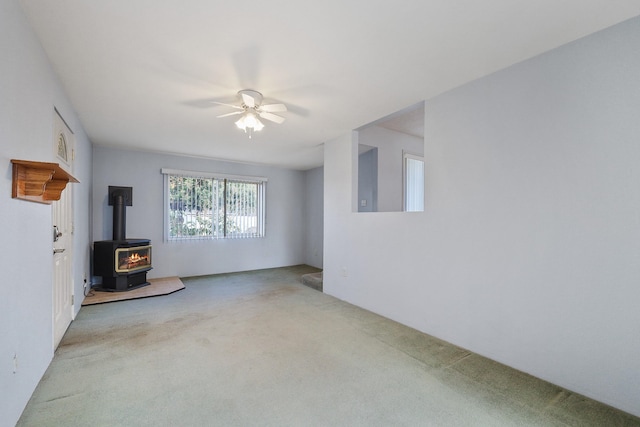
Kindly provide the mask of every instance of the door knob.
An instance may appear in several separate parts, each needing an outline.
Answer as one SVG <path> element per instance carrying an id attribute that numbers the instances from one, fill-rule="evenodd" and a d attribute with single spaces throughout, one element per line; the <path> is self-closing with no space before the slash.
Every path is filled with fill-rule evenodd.
<path id="1" fill-rule="evenodd" d="M 63 236 L 62 235 L 62 231 L 61 233 L 57 225 L 54 225 L 53 228 L 53 240 L 54 242 L 58 241 L 59 237 Z"/>

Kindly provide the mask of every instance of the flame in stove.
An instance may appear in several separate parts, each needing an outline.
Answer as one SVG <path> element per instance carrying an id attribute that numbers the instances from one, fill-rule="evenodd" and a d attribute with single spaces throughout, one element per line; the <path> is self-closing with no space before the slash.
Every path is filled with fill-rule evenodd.
<path id="1" fill-rule="evenodd" d="M 131 253 L 127 256 L 120 256 L 118 264 L 120 270 L 124 271 L 143 267 L 150 266 L 150 253 L 148 249 L 144 251 L 135 251 Z"/>
<path id="2" fill-rule="evenodd" d="M 126 258 L 126 262 L 129 266 L 129 268 L 131 268 L 137 266 L 141 264 L 148 263 L 149 259 L 148 255 L 141 256 L 138 252 L 133 252 L 130 256 Z"/>
<path id="3" fill-rule="evenodd" d="M 130 256 L 128 258 L 128 262 L 131 263 L 137 263 L 142 261 L 146 259 L 148 257 L 142 257 L 138 254 L 140 253 L 135 252 Z"/>

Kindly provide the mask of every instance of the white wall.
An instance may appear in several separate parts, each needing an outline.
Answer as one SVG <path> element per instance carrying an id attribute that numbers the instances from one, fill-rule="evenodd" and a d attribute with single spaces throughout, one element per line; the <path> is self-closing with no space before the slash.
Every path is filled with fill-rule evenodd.
<path id="1" fill-rule="evenodd" d="M 323 224 L 323 185 L 324 175 L 323 166 L 305 171 L 305 212 L 304 235 L 305 263 L 318 268 L 323 268 L 323 239 L 324 235 Z"/>
<path id="2" fill-rule="evenodd" d="M 0 401 L 0 426 L 13 426 L 18 418 L 53 356 L 52 307 L 52 215 L 51 206 L 11 198 L 12 168 L 10 159 L 56 162 L 53 147 L 53 130 L 54 106 L 58 109 L 75 133 L 76 143 L 76 160 L 73 173 L 82 183 L 73 184 L 75 224 L 74 245 L 75 249 L 73 273 L 75 288 L 75 314 L 79 311 L 83 296 L 83 279 L 89 268 L 89 194 L 91 186 L 91 146 L 48 61 L 17 2 L 13 0 L 0 0 L 0 94 L 0 162 L 3 177 L 0 181 L 0 220 L 5 226 L 0 235 L 0 270 L 3 276 L 0 292 Z M 14 374 L 14 356 L 17 356 L 17 370 Z"/>
<path id="3" fill-rule="evenodd" d="M 378 159 L 377 184 L 377 212 L 398 212 L 403 211 L 403 156 L 405 152 L 417 155 L 423 155 L 423 140 L 417 137 L 373 125 L 358 131 L 358 143 L 378 148 L 377 161 Z"/>
<path id="4" fill-rule="evenodd" d="M 351 134 L 325 145 L 325 292 L 351 302 L 531 374 L 640 416 L 640 215 L 640 86 L 637 79 L 640 68 L 640 18 L 636 18 L 459 88 L 426 102 L 425 121 L 426 200 L 424 213 L 352 214 L 351 189 L 354 150 Z"/>
<path id="5" fill-rule="evenodd" d="M 250 270 L 301 264 L 305 262 L 304 249 L 304 217 L 305 189 L 304 172 L 271 167 L 220 161 L 208 159 L 115 149 L 95 146 L 94 150 L 93 229 L 95 240 L 112 240 L 112 206 L 108 206 L 107 194 L 109 185 L 133 187 L 133 206 L 126 208 L 127 238 L 151 238 L 153 249 L 153 268 L 147 277 L 190 276 Z M 227 239 L 192 242 L 165 242 L 163 232 L 163 179 L 161 168 L 267 177 L 266 204 L 266 237 L 257 239 Z"/>

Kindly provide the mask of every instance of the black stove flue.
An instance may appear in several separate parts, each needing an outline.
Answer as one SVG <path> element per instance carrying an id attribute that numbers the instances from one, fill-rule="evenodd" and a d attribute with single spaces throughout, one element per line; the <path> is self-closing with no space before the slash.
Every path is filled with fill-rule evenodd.
<path id="1" fill-rule="evenodd" d="M 109 205 L 113 207 L 113 240 L 126 240 L 126 206 L 132 206 L 132 187 L 119 187 L 109 186 Z"/>
<path id="2" fill-rule="evenodd" d="M 146 274 L 151 268 L 151 247 L 149 239 L 126 239 L 126 206 L 132 206 L 132 187 L 123 187 L 109 186 L 108 200 L 110 206 L 113 206 L 113 240 L 94 242 L 94 274 L 102 277 L 102 283 L 101 290 L 112 291 L 125 291 L 148 285 Z"/>

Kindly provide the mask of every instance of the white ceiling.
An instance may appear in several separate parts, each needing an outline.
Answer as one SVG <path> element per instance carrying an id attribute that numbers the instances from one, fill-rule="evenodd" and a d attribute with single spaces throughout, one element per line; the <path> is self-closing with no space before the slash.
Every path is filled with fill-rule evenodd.
<path id="1" fill-rule="evenodd" d="M 270 164 L 301 169 L 322 165 L 322 143 L 452 88 L 639 14 L 640 0 L 373 0 L 369 1 L 319 0 L 242 0 L 119 0 L 97 1 L 75 0 L 20 0 L 92 142 L 96 144 Z M 283 125 L 270 123 L 251 140 L 234 126 L 235 117 L 214 118 L 231 110 L 208 101 L 234 102 L 239 89 L 253 89 L 263 92 L 266 102 L 281 102 L 290 106 Z"/>
<path id="2" fill-rule="evenodd" d="M 416 106 L 406 108 L 381 119 L 373 124 L 394 131 L 400 132 L 417 137 L 422 138 L 424 137 L 424 122 L 425 116 L 424 103 L 421 102 Z"/>

